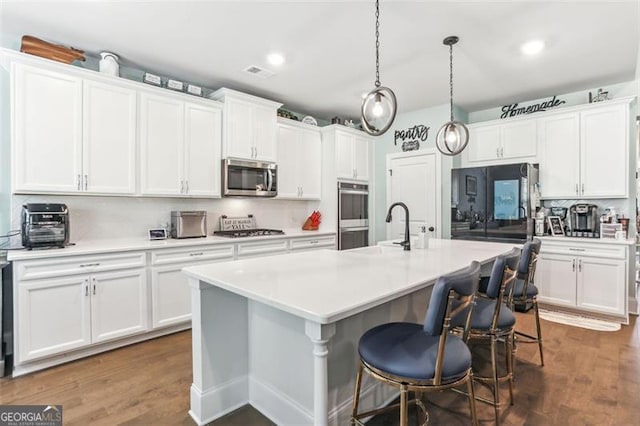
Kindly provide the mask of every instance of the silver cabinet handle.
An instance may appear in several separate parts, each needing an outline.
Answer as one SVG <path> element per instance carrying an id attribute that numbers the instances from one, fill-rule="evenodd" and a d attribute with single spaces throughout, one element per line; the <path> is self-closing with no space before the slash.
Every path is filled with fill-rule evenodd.
<path id="1" fill-rule="evenodd" d="M 95 295 L 96 295 L 96 285 L 97 281 L 94 277 L 92 280 L 93 281 L 92 288 L 92 294 Z"/>
<path id="2" fill-rule="evenodd" d="M 572 261 L 572 271 L 575 272 L 576 266 L 576 261 L 575 257 Z"/>
<path id="3" fill-rule="evenodd" d="M 84 190 L 87 191 L 88 187 L 88 176 L 86 173 L 84 176 Z"/>
<path id="4" fill-rule="evenodd" d="M 577 182 L 575 185 L 575 191 L 576 195 L 579 195 L 578 186 Z"/>
<path id="5" fill-rule="evenodd" d="M 578 271 L 581 272 L 582 270 L 582 260 L 580 260 L 582 259 L 578 260 Z"/>
<path id="6" fill-rule="evenodd" d="M 87 264 L 80 264 L 79 266 L 82 268 L 89 267 L 93 267 L 98 266 L 101 264 L 99 263 L 89 263 Z"/>
<path id="7" fill-rule="evenodd" d="M 313 240 L 308 242 L 310 243 L 308 244 L 317 244 L 320 242 L 317 240 Z"/>
<path id="8" fill-rule="evenodd" d="M 189 192 L 189 184 L 188 180 L 186 181 L 185 182 L 185 194 L 188 194 Z"/>
<path id="9" fill-rule="evenodd" d="M 189 256 L 202 256 L 203 254 L 203 252 L 199 252 L 195 253 L 190 253 Z"/>
<path id="10" fill-rule="evenodd" d="M 581 194 L 584 195 L 584 183 L 582 183 L 581 188 L 581 192 L 582 190 Z"/>
<path id="11" fill-rule="evenodd" d="M 300 187 L 300 195 L 302 198 L 304 191 L 303 193 L 303 189 L 304 188 Z"/>
<path id="12" fill-rule="evenodd" d="M 183 194 L 184 192 L 184 181 L 181 180 L 180 185 L 180 193 Z"/>
<path id="13" fill-rule="evenodd" d="M 79 173 L 77 176 L 77 190 L 80 191 L 81 189 L 81 176 Z"/>
<path id="14" fill-rule="evenodd" d="M 573 251 L 582 252 L 586 251 L 586 249 L 582 248 L 578 248 L 570 247 L 569 250 Z"/>
<path id="15" fill-rule="evenodd" d="M 499 147 L 497 147 L 496 150 L 496 157 L 499 157 L 500 156 L 499 151 Z"/>
<path id="16" fill-rule="evenodd" d="M 85 297 L 89 295 L 89 287 L 88 282 L 86 279 L 84 283 L 85 291 Z"/>

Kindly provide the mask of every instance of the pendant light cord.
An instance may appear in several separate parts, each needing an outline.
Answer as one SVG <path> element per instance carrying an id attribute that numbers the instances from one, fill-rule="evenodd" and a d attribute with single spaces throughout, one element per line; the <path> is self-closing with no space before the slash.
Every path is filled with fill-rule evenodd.
<path id="1" fill-rule="evenodd" d="M 376 0 L 376 14 L 375 12 L 376 20 L 376 29 L 375 33 L 376 39 L 376 76 L 375 87 L 380 87 L 381 86 L 379 74 L 379 48 L 380 44 L 379 39 L 379 0 Z"/>
<path id="2" fill-rule="evenodd" d="M 452 52 L 453 46 L 452 44 L 449 45 L 450 49 L 450 121 L 452 122 L 454 121 L 453 106 L 453 56 Z"/>

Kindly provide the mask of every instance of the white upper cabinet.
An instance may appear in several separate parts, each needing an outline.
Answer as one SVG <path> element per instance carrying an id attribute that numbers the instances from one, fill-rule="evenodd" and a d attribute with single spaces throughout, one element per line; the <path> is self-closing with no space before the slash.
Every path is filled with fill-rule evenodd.
<path id="1" fill-rule="evenodd" d="M 136 164 L 135 160 L 136 142 L 136 94 L 135 90 L 89 80 L 85 80 L 83 94 L 83 190 L 96 193 L 125 194 L 134 194 L 136 190 L 135 179 Z"/>
<path id="2" fill-rule="evenodd" d="M 539 119 L 538 126 L 539 142 L 541 159 L 539 166 L 539 181 L 541 185 L 541 195 L 546 198 L 563 197 L 568 196 L 573 198 L 579 196 L 580 164 L 580 135 L 579 112 L 552 115 Z"/>
<path id="3" fill-rule="evenodd" d="M 628 120 L 629 106 L 625 105 L 604 106 L 581 112 L 581 148 L 580 152 L 581 178 L 581 195 L 588 198 L 601 197 L 616 197 L 623 198 L 628 196 L 628 173 L 629 151 Z"/>
<path id="4" fill-rule="evenodd" d="M 629 99 L 617 101 L 610 101 L 598 106 L 592 105 L 575 112 L 547 116 L 539 119 L 539 128 L 541 156 L 540 161 L 540 172 L 541 194 L 543 198 L 624 198 L 628 197 L 629 171 L 629 136 L 628 129 Z"/>
<path id="5" fill-rule="evenodd" d="M 220 197 L 221 110 L 219 106 L 185 102 L 180 99 L 153 94 L 141 93 L 140 99 L 141 193 L 145 195 L 156 195 Z"/>
<path id="6" fill-rule="evenodd" d="M 12 104 L 13 112 L 12 122 L 13 180 L 12 192 L 75 192 L 81 190 L 82 158 L 82 80 L 76 77 L 44 69 L 21 64 L 13 63 L 11 75 Z"/>
<path id="7" fill-rule="evenodd" d="M 468 147 L 463 151 L 461 159 L 463 167 L 473 167 L 477 166 L 523 162 L 537 163 L 537 148 L 536 125 L 535 119 L 520 119 L 516 121 L 485 124 L 473 124 L 469 126 L 470 138 Z"/>
<path id="8" fill-rule="evenodd" d="M 220 197 L 221 189 L 221 169 L 222 109 L 197 104 L 185 103 L 185 163 L 184 168 L 185 191 L 188 196 Z"/>
<path id="9" fill-rule="evenodd" d="M 344 129 L 334 129 L 335 145 L 335 165 L 336 177 L 340 178 L 367 181 L 369 180 L 369 165 L 370 161 L 369 154 L 369 146 L 371 139 L 358 130 Z"/>
<path id="10" fill-rule="evenodd" d="M 178 100 L 152 94 L 140 93 L 140 131 L 141 165 L 140 169 L 141 183 L 141 193 L 149 195 L 172 195 L 181 194 L 184 190 L 184 184 L 182 180 L 184 155 L 183 149 L 184 143 L 184 103 Z"/>
<path id="11" fill-rule="evenodd" d="M 277 110 L 282 104 L 225 88 L 222 88 L 212 94 L 210 98 L 224 102 L 223 121 L 222 154 L 223 158 L 232 157 L 246 159 L 269 161 L 275 162 L 277 158 Z"/>
<path id="12" fill-rule="evenodd" d="M 282 120 L 278 124 L 278 198 L 289 199 L 300 199 L 317 200 L 321 198 L 321 161 L 322 151 L 320 130 L 295 122 L 287 123 Z"/>

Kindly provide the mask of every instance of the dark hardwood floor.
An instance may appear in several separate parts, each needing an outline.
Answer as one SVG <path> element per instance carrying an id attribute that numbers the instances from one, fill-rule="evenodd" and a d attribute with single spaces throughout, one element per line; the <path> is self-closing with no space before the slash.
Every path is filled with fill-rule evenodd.
<path id="1" fill-rule="evenodd" d="M 0 404 L 62 404 L 65 425 L 193 425 L 188 413 L 191 378 L 191 334 L 187 331 L 98 355 L 14 379 L 8 378 L 0 379 Z M 640 425 L 640 323 L 633 316 L 630 325 L 617 332 L 599 332 L 542 321 L 545 343 L 545 367 L 539 367 L 536 344 L 519 344 L 516 367 L 515 406 L 506 406 L 501 417 L 504 425 Z M 469 425 L 467 401 L 463 396 L 448 392 L 426 394 L 431 425 Z M 215 426 L 259 426 L 272 424 L 253 408 L 246 406 L 211 424 Z M 493 408 L 478 402 L 478 413 L 481 424 L 494 424 Z M 368 424 L 374 426 L 399 424 L 396 412 L 372 419 Z M 518 314 L 519 328 L 533 330 L 533 314 Z M 474 346 L 474 355 L 483 362 L 488 354 L 484 347 Z M 505 384 L 501 396 L 506 400 L 508 393 Z M 487 392 L 477 385 L 478 392 Z"/>

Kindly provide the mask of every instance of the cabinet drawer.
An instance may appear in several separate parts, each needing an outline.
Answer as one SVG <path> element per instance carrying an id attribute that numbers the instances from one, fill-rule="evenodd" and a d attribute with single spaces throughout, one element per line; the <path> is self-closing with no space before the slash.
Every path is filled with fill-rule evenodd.
<path id="1" fill-rule="evenodd" d="M 626 259 L 626 247 L 619 245 L 596 244 L 584 245 L 576 245 L 554 244 L 554 242 L 543 241 L 541 248 L 541 253 L 560 254 L 565 254 L 584 257 L 594 257 L 616 259 Z"/>
<path id="2" fill-rule="evenodd" d="M 127 253 L 108 255 L 82 256 L 74 256 L 44 260 L 26 261 L 19 261 L 15 262 L 18 280 L 29 280 L 73 275 L 141 267 L 145 267 L 146 263 L 145 252 L 131 252 Z"/>
<path id="3" fill-rule="evenodd" d="M 336 240 L 335 235 L 330 235 L 326 236 L 314 237 L 309 237 L 293 239 L 290 242 L 290 250 L 294 251 L 297 250 L 305 250 L 323 248 L 335 248 L 336 244 Z"/>
<path id="4" fill-rule="evenodd" d="M 238 243 L 237 248 L 237 254 L 238 258 L 254 256 L 263 256 L 273 254 L 279 254 L 286 253 L 288 244 L 286 238 L 281 240 L 273 240 L 252 242 L 242 243 Z"/>
<path id="5" fill-rule="evenodd" d="M 178 249 L 171 249 L 155 250 L 151 252 L 151 265 L 160 265 L 210 260 L 233 259 L 233 244 L 220 245 L 199 247 L 194 247 Z"/>

